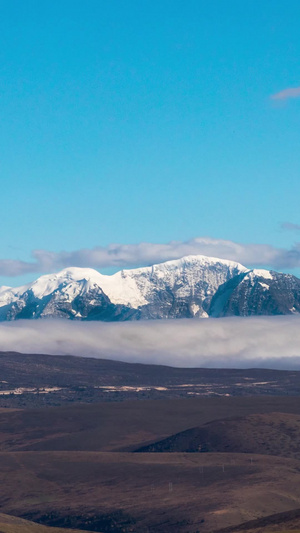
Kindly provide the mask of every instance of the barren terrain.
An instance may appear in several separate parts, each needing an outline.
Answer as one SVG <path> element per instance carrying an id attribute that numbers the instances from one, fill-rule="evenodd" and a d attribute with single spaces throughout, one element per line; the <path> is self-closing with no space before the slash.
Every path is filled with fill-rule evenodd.
<path id="1" fill-rule="evenodd" d="M 0 407 L 19 408 L 53 406 L 82 402 L 86 403 L 118 401 L 133 399 L 157 399 L 222 396 L 298 395 L 300 390 L 300 372 L 262 369 L 235 369 L 179 368 L 159 365 L 137 364 L 82 357 L 24 354 L 9 352 L 0 352 Z"/>
<path id="2" fill-rule="evenodd" d="M 80 402 L 65 400 L 63 395 L 57 397 L 57 407 L 39 398 L 54 398 L 59 391 L 3 395 L 14 407 L 0 409 L 0 510 L 0 533 L 38 532 L 48 533 L 47 527 L 60 529 L 52 531 L 94 531 L 100 533 L 164 533 L 229 532 L 248 531 L 252 533 L 300 530 L 300 399 L 295 394 L 299 377 L 297 372 L 277 372 L 269 371 L 259 380 L 262 371 L 202 370 L 174 369 L 72 358 L 53 358 L 49 356 L 17 356 L 5 354 L 2 358 L 2 387 L 68 388 L 73 379 L 82 386 L 125 387 L 163 387 L 169 391 L 165 396 L 152 398 L 137 391 L 131 400 L 123 389 L 122 395 L 107 399 L 112 393 L 102 393 L 106 401 L 96 402 L 95 398 Z M 201 382 L 211 393 L 176 395 L 185 385 L 194 392 Z M 268 372 L 272 373 L 273 388 L 263 395 L 258 394 L 260 386 L 266 387 Z M 240 392 L 235 394 L 220 394 L 221 387 Z M 38 400 L 34 409 L 26 394 Z M 250 381 L 254 394 L 248 393 Z"/>

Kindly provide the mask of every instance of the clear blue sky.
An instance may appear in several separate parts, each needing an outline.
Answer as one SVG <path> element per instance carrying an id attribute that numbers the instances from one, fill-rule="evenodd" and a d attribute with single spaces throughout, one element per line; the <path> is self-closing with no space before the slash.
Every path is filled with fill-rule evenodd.
<path id="1" fill-rule="evenodd" d="M 0 0 L 0 125 L 1 231 L 0 258 L 29 260 L 32 249 L 72 251 L 112 243 L 165 242 L 202 236 L 248 243 L 265 243 L 288 249 L 297 238 L 296 233 L 280 230 L 280 222 L 300 223 L 300 98 L 272 102 L 271 95 L 291 87 L 300 87 L 300 1 L 200 0 L 80 0 Z M 0 278 L 1 283 L 17 284 L 25 276 L 15 279 Z"/>

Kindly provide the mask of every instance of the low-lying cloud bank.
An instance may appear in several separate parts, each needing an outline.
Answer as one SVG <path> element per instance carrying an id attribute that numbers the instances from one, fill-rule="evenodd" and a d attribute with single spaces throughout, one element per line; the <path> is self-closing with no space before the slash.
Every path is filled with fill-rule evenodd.
<path id="1" fill-rule="evenodd" d="M 58 320 L 19 321 L 0 324 L 0 351 L 18 351 L 24 353 L 72 354 L 78 356 L 102 358 L 130 362 L 151 363 L 182 367 L 207 367 L 240 368 L 259 367 L 283 369 L 300 369 L 300 316 L 295 316 L 238 318 L 128 322 L 124 323 L 78 322 Z"/>
<path id="2" fill-rule="evenodd" d="M 198 237 L 187 241 L 173 241 L 164 244 L 143 242 L 135 244 L 111 244 L 106 247 L 97 246 L 91 249 L 82 249 L 69 252 L 65 251 L 55 252 L 44 250 L 33 250 L 32 255 L 32 261 L 24 261 L 9 259 L 0 259 L 0 275 L 7 276 L 17 276 L 30 273 L 53 272 L 71 266 L 97 268 L 115 267 L 119 268 L 150 265 L 173 259 L 177 259 L 187 255 L 204 255 L 237 261 L 248 267 L 262 267 L 270 265 L 275 269 L 291 269 L 300 267 L 300 243 L 295 243 L 293 247 L 289 249 L 277 248 L 267 244 L 244 244 L 222 239 L 215 239 L 208 237 Z M 286 222 L 282 224 L 282 229 L 295 230 L 297 225 Z"/>

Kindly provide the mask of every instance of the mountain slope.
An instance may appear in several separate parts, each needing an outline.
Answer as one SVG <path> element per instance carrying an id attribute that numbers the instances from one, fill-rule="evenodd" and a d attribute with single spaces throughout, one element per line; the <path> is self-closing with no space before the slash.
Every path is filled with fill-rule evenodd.
<path id="1" fill-rule="evenodd" d="M 105 276 L 92 269 L 70 268 L 57 273 L 41 277 L 31 284 L 15 289 L 5 287 L 0 290 L 0 321 L 26 318 L 64 317 L 74 319 L 103 320 L 122 320 L 146 318 L 158 318 L 207 316 L 205 309 L 208 308 L 211 298 L 219 286 L 246 269 L 238 263 L 199 256 L 189 256 L 182 259 L 144 268 L 120 271 L 111 276 Z"/>
<path id="2" fill-rule="evenodd" d="M 103 275 L 93 269 L 73 268 L 65 269 L 58 273 L 42 276 L 32 283 L 18 288 L 0 287 L 0 321 L 22 319 L 51 318 L 64 318 L 80 320 L 122 321 L 127 320 L 233 316 L 290 314 L 300 312 L 300 280 L 293 276 L 264 270 L 250 270 L 236 262 L 201 256 L 188 256 L 181 259 L 138 269 L 124 270 L 110 276 Z"/>
<path id="3" fill-rule="evenodd" d="M 217 317 L 228 316 L 275 315 L 294 314 L 300 312 L 300 280 L 294 276 L 271 271 L 257 270 L 253 270 L 242 274 L 233 278 L 219 287 L 212 299 L 209 311 L 210 316 Z"/>

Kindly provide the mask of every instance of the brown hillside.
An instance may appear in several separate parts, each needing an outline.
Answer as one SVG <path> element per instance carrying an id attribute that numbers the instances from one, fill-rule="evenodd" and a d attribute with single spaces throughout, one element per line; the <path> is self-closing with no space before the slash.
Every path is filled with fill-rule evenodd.
<path id="1" fill-rule="evenodd" d="M 184 431 L 163 440 L 142 448 L 136 451 L 155 452 L 221 452 L 275 455 L 300 459 L 300 416 L 295 414 L 274 412 L 276 413 L 255 414 L 233 419 L 228 419 L 213 421 L 202 426 Z"/>

